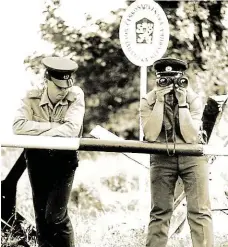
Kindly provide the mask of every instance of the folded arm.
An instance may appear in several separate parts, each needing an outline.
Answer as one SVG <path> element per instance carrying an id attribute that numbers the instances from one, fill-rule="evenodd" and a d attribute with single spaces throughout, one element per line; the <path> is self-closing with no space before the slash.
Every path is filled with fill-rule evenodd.
<path id="1" fill-rule="evenodd" d="M 63 137 L 78 137 L 82 128 L 83 124 L 83 121 L 85 110 L 84 94 L 82 90 L 77 94 L 77 96 L 76 100 L 72 103 L 71 104 L 67 111 L 63 121 L 64 123 L 62 124 L 54 123 L 55 125 L 56 126 L 47 131 L 42 133 L 41 135 L 44 136 L 51 136 L 56 137 L 54 136 Z"/>
<path id="2" fill-rule="evenodd" d="M 33 113 L 31 108 L 30 103 L 28 98 L 25 98 L 21 100 L 21 106 L 17 111 L 16 116 L 13 122 L 13 133 L 19 135 L 39 135 L 51 129 L 51 127 L 52 127 L 50 122 L 43 122 L 33 121 Z"/>

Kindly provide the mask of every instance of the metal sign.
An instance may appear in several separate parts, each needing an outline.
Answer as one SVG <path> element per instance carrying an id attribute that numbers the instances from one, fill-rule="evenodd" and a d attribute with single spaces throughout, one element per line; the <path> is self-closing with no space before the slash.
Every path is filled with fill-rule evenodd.
<path id="1" fill-rule="evenodd" d="M 163 10 L 157 3 L 152 0 L 138 0 L 133 3 L 128 7 L 123 16 L 120 24 L 119 35 L 121 46 L 126 56 L 130 61 L 136 65 L 141 66 L 149 66 L 153 64 L 156 60 L 161 58 L 165 53 L 168 46 L 169 36 L 169 26 L 167 18 Z"/>

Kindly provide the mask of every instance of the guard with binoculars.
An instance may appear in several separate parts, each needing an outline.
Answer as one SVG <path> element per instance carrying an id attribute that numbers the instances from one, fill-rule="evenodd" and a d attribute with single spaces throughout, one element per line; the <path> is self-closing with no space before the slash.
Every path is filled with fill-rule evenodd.
<path id="1" fill-rule="evenodd" d="M 187 88 L 188 84 L 188 78 L 182 76 L 180 77 L 176 77 L 178 78 L 174 77 L 163 76 L 157 80 L 158 85 L 161 87 L 165 87 L 171 85 L 171 84 L 175 86 L 173 87 L 180 87 Z"/>
<path id="2" fill-rule="evenodd" d="M 162 59 L 164 60 L 159 60 L 154 63 L 154 68 L 157 70 L 156 75 L 157 79 L 156 81 L 159 87 L 166 87 L 170 85 L 173 85 L 175 89 L 176 88 L 178 87 L 187 88 L 188 84 L 188 78 L 184 76 L 184 72 L 187 68 L 187 64 L 184 61 L 171 59 Z M 169 61 L 171 62 L 172 60 L 172 66 L 165 66 Z"/>
<path id="3" fill-rule="evenodd" d="M 200 96 L 196 93 L 192 89 L 188 79 L 184 74 L 188 66 L 186 62 L 178 59 L 168 58 L 163 58 L 154 63 L 154 68 L 156 76 L 156 80 L 155 87 L 142 98 L 140 106 L 140 115 L 145 141 L 154 142 L 166 143 L 167 151 L 166 155 L 151 154 L 150 159 L 151 200 L 151 208 L 146 247 L 164 247 L 167 245 L 170 220 L 173 212 L 174 195 L 175 187 L 178 177 L 182 179 L 187 200 L 188 222 L 190 227 L 192 242 L 194 247 L 213 247 L 213 234 L 211 210 L 209 196 L 209 189 L 208 166 L 206 157 L 202 156 L 189 156 L 177 155 L 175 152 L 175 143 L 202 143 L 200 136 L 202 124 L 203 105 Z"/>

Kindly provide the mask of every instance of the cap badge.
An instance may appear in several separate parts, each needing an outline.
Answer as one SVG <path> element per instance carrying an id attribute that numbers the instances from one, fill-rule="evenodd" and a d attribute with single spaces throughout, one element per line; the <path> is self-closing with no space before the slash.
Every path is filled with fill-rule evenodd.
<path id="1" fill-rule="evenodd" d="M 167 66 L 165 69 L 165 71 L 172 71 L 172 67 L 171 66 Z"/>
<path id="2" fill-rule="evenodd" d="M 70 78 L 70 76 L 69 75 L 65 75 L 62 77 L 66 80 Z"/>

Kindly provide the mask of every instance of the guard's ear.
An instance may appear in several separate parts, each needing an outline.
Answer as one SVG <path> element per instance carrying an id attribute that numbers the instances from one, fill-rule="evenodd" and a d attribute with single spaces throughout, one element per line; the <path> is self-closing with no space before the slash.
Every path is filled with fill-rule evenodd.
<path id="1" fill-rule="evenodd" d="M 46 69 L 44 73 L 44 79 L 50 80 L 50 78 L 51 78 L 49 73 L 47 69 Z"/>
<path id="2" fill-rule="evenodd" d="M 47 87 L 48 81 L 48 80 L 45 76 L 44 81 L 44 83 Z"/>

